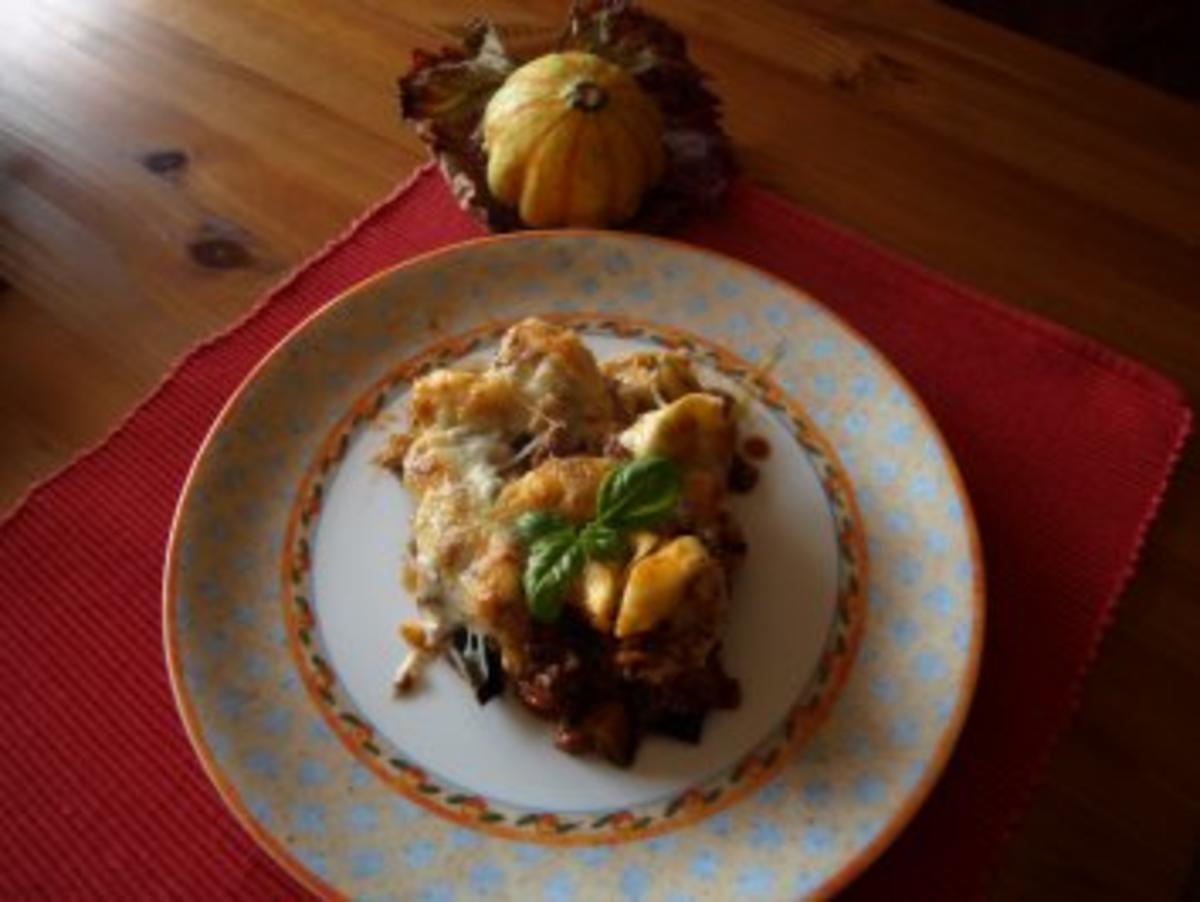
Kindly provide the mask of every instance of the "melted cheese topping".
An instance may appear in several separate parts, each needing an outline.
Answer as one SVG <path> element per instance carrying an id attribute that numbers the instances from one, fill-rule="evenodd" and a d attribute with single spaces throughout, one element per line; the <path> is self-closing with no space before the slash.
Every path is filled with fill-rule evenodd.
<path id="1" fill-rule="evenodd" d="M 620 435 L 619 442 L 636 456 L 657 454 L 669 457 L 686 467 L 720 470 L 723 475 L 728 469 L 734 449 L 735 427 L 729 405 L 721 398 L 712 394 L 695 392 L 687 394 L 659 409 L 645 414 Z"/>
<path id="2" fill-rule="evenodd" d="M 683 464 L 686 476 L 684 508 L 701 523 L 718 510 L 735 439 L 732 415 L 724 398 L 702 392 L 686 358 L 676 353 L 638 353 L 607 363 L 603 372 L 575 332 L 537 320 L 526 320 L 507 332 L 492 364 L 483 370 L 436 370 L 415 382 L 409 400 L 409 431 L 393 441 L 387 465 L 396 468 L 418 501 L 414 517 L 412 574 L 422 622 L 404 628 L 414 650 L 397 675 L 398 687 L 412 685 L 420 668 L 459 623 L 487 635 L 499 645 L 505 671 L 520 673 L 532 627 L 520 580 L 527 552 L 512 533 L 511 522 L 527 511 L 553 511 L 579 524 L 595 516 L 598 485 L 617 461 L 598 455 L 624 424 L 633 423 L 618 436 L 621 444 L 636 456 L 661 453 Z M 715 645 L 717 618 L 725 599 L 723 571 L 695 535 L 672 538 L 644 532 L 630 538 L 636 553 L 626 562 L 589 562 L 568 597 L 597 629 L 623 639 L 675 622 L 699 623 L 697 654 Z M 530 456 L 553 455 L 522 474 Z"/>
<path id="3" fill-rule="evenodd" d="M 510 329 L 503 339 L 493 368 L 513 383 L 532 416 L 537 432 L 545 425 L 556 426 L 563 430 L 566 441 L 573 445 L 597 443 L 612 429 L 613 407 L 606 383 L 592 354 L 573 331 L 531 318 Z"/>
<path id="4" fill-rule="evenodd" d="M 508 662 L 515 662 L 528 629 L 520 586 L 521 551 L 502 524 L 525 510 L 534 509 L 555 490 L 583 519 L 594 510 L 596 485 L 608 465 L 583 463 L 561 466 L 557 460 L 511 484 L 499 516 L 493 507 L 505 484 L 504 469 L 514 464 L 516 441 L 541 442 L 555 429 L 559 440 L 577 443 L 595 441 L 611 427 L 612 411 L 605 384 L 592 356 L 573 332 L 530 319 L 507 332 L 493 365 L 482 371 L 439 369 L 415 382 L 409 400 L 410 431 L 401 469 L 404 483 L 418 498 L 413 528 L 416 595 L 426 630 L 444 634 L 461 621 L 496 637 Z M 405 683 L 413 682 L 413 663 L 403 670 Z"/>
<path id="5" fill-rule="evenodd" d="M 673 540 L 661 549 L 642 558 L 631 566 L 616 621 L 615 634 L 619 639 L 651 630 L 672 615 L 683 601 L 690 582 L 713 562 L 705 547 L 693 536 L 687 535 Z"/>
<path id="6" fill-rule="evenodd" d="M 600 367 L 602 372 L 612 385 L 621 415 L 628 421 L 643 413 L 665 405 L 687 394 L 700 391 L 701 387 L 685 354 L 679 351 L 661 352 L 634 352 L 606 362 Z"/>
<path id="7" fill-rule="evenodd" d="M 599 457 L 570 457 L 566 458 L 552 458 L 505 486 L 497 500 L 494 517 L 501 522 L 510 522 L 525 512 L 546 511 L 557 513 L 577 523 L 585 522 L 595 514 L 597 493 L 603 477 L 614 464 L 612 459 Z"/>

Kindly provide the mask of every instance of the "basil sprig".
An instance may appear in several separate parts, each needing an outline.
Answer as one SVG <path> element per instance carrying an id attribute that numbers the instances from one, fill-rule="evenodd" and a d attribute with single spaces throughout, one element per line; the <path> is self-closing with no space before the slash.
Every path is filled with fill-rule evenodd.
<path id="1" fill-rule="evenodd" d="M 607 560 L 618 558 L 626 553 L 626 533 L 650 527 L 667 518 L 676 507 L 682 491 L 682 472 L 674 462 L 662 456 L 647 456 L 621 464 L 606 474 L 598 490 L 596 516 L 579 528 L 558 514 L 546 511 L 528 512 L 517 519 L 515 526 L 518 535 L 529 549 L 523 577 L 523 589 L 532 615 L 537 621 L 554 622 L 560 614 L 564 595 L 588 559 Z"/>

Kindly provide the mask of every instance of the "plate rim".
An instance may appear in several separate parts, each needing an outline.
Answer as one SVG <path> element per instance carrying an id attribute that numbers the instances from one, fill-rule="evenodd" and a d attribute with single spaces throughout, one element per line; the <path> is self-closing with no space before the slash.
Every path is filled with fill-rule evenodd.
<path id="1" fill-rule="evenodd" d="M 363 740 L 341 723 L 347 713 L 362 721 L 359 710 L 344 711 L 321 696 L 318 665 L 300 644 L 293 546 L 305 529 L 301 519 L 325 468 L 341 463 L 333 452 L 357 417 L 406 370 L 419 371 L 424 364 L 461 345 L 471 349 L 480 341 L 499 341 L 499 333 L 518 321 L 504 317 L 435 338 L 391 368 L 361 393 L 317 444 L 304 471 L 289 511 L 281 567 L 281 591 L 289 650 L 311 701 L 333 734 L 358 762 L 406 799 L 445 819 L 496 837 L 563 847 L 607 846 L 644 841 L 692 825 L 735 805 L 781 773 L 823 726 L 844 689 L 865 636 L 871 570 L 864 522 L 849 475 L 833 444 L 802 407 L 757 366 L 719 342 L 681 327 L 621 313 L 545 312 L 545 320 L 578 329 L 583 334 L 606 334 L 628 337 L 641 331 L 662 348 L 689 341 L 713 357 L 706 362 L 728 378 L 735 378 L 724 367 L 746 369 L 745 378 L 768 383 L 744 391 L 765 409 L 773 409 L 771 395 L 782 396 L 785 413 L 817 448 L 811 448 L 796 434 L 790 435 L 813 470 L 813 458 L 823 455 L 832 472 L 826 477 L 818 475 L 832 519 L 838 547 L 837 589 L 832 620 L 818 662 L 831 661 L 823 687 L 810 676 L 783 716 L 753 747 L 683 790 L 671 792 L 678 804 L 694 792 L 721 788 L 721 796 L 685 813 L 657 815 L 658 822 L 630 830 L 600 834 L 588 830 L 539 836 L 533 827 L 482 823 L 418 787 L 421 782 L 454 786 L 444 775 L 431 780 L 428 765 L 419 765 L 416 792 L 409 772 L 399 777 L 384 754 L 364 754 Z M 661 808 L 663 799 L 589 812 L 581 818 L 585 823 L 596 814 L 646 816 L 648 808 Z M 839 610 L 846 612 L 845 648 L 840 652 L 829 650 L 838 636 Z M 840 533 L 833 497 L 841 497 L 848 526 Z M 844 582 L 842 572 L 847 558 L 859 569 Z M 582 813 L 548 812 L 569 824 Z M 525 813 L 541 816 L 548 810 L 534 807 Z M 485 794 L 457 787 L 493 804 Z M 331 683 L 340 682 L 327 661 Z M 490 808 L 522 808 L 507 802 Z M 298 594 L 311 598 L 311 589 Z"/>
<path id="2" fill-rule="evenodd" d="M 491 234 L 458 241 L 416 254 L 354 283 L 302 318 L 254 364 L 222 405 L 196 451 L 179 492 L 165 545 L 162 584 L 162 624 L 165 665 L 172 695 L 190 745 L 222 801 L 247 833 L 294 879 L 320 897 L 338 899 L 346 897 L 302 862 L 252 816 L 234 785 L 221 772 L 203 736 L 196 710 L 184 687 L 174 600 L 178 571 L 178 538 L 199 467 L 248 389 L 298 335 L 352 297 L 400 272 L 470 248 L 549 238 L 573 238 L 656 244 L 676 251 L 698 254 L 774 285 L 794 303 L 811 304 L 862 345 L 870 349 L 884 372 L 904 390 L 916 414 L 937 445 L 963 512 L 962 520 L 972 563 L 971 609 L 974 615 L 960 694 L 932 751 L 927 768 L 873 839 L 810 891 L 813 897 L 833 896 L 874 863 L 912 821 L 944 773 L 958 743 L 977 689 L 984 642 L 986 613 L 986 576 L 976 516 L 957 462 L 924 400 L 886 355 L 856 327 L 802 287 L 772 273 L 725 253 L 675 238 L 614 230 L 592 229 L 553 229 Z"/>

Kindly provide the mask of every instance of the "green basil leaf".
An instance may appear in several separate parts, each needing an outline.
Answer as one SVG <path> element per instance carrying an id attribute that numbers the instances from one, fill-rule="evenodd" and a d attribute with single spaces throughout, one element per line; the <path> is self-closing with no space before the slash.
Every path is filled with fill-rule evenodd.
<path id="1" fill-rule="evenodd" d="M 661 521 L 673 511 L 682 492 L 683 474 L 678 465 L 669 459 L 661 456 L 646 456 L 618 466 L 606 475 L 599 489 L 597 507 L 597 520 L 605 525 L 624 530 L 649 527 Z"/>
<path id="2" fill-rule="evenodd" d="M 540 622 L 553 622 L 559 616 L 565 595 L 587 559 L 612 559 L 621 557 L 627 550 L 625 531 L 654 525 L 674 510 L 682 490 L 682 471 L 668 458 L 651 456 L 621 464 L 606 475 L 599 488 L 596 517 L 580 530 L 560 515 L 547 511 L 527 512 L 517 519 L 513 528 L 529 550 L 523 575 L 523 586 L 531 615 Z"/>
<path id="3" fill-rule="evenodd" d="M 538 540 L 531 546 L 523 577 L 523 585 L 530 612 L 535 619 L 547 623 L 556 620 L 561 610 L 563 597 L 573 580 L 582 568 L 585 558 L 584 551 L 573 531 L 563 530 L 548 535 Z"/>
<path id="4" fill-rule="evenodd" d="M 524 544 L 531 545 L 537 541 L 554 533 L 572 529 L 571 524 L 563 517 L 556 513 L 548 511 L 530 511 L 518 517 L 514 525 L 515 531 Z"/>
<path id="5" fill-rule="evenodd" d="M 626 551 L 626 542 L 622 533 L 616 528 L 594 521 L 586 526 L 580 534 L 580 542 L 589 558 L 604 560 L 610 560 L 622 557 Z"/>

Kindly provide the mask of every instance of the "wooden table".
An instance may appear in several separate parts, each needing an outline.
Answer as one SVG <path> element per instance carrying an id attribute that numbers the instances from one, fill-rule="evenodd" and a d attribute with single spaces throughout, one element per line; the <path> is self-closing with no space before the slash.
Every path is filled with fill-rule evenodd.
<path id="1" fill-rule="evenodd" d="M 188 347 L 234 321 L 272 284 L 424 159 L 421 146 L 397 121 L 393 82 L 414 47 L 446 44 L 468 15 L 485 11 L 508 26 L 540 28 L 561 20 L 560 0 L 355 0 L 9 0 L 0 9 L 0 507 L 109 431 Z M 922 0 L 655 0 L 646 4 L 684 29 L 727 104 L 727 120 L 749 174 L 817 212 L 963 281 L 1093 335 L 1168 372 L 1200 398 L 1200 112 L 1109 73 Z M 1045 782 L 993 877 L 999 898 L 1173 898 L 1186 883 L 1200 829 L 1200 482 L 1194 452 L 1185 459 L 1068 734 L 1053 755 Z"/>

